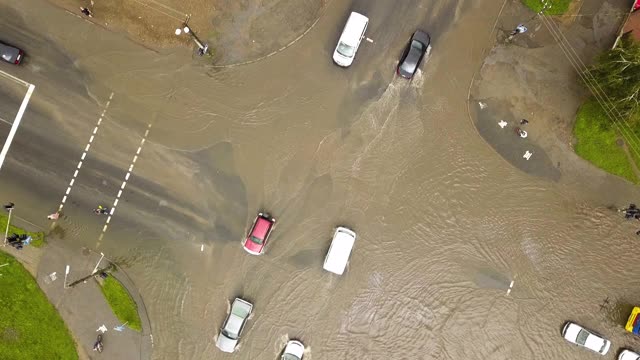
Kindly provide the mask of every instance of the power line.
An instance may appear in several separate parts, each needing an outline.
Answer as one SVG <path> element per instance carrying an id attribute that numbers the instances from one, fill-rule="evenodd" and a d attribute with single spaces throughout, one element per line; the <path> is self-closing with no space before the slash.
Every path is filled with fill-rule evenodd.
<path id="1" fill-rule="evenodd" d="M 630 148 L 639 159 L 640 157 L 640 151 L 638 150 L 640 143 L 640 138 L 633 131 L 631 127 L 625 118 L 616 107 L 595 79 L 588 68 L 580 58 L 565 36 L 556 24 L 551 20 L 549 16 L 544 14 L 546 7 L 546 3 L 542 11 L 538 13 L 540 18 L 558 44 L 560 48 L 578 74 L 601 106 L 607 116 L 626 141 Z"/>

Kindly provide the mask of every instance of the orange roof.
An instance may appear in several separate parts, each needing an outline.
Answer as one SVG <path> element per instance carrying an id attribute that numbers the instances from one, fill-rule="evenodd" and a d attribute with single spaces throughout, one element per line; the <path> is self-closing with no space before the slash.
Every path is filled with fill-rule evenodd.
<path id="1" fill-rule="evenodd" d="M 633 11 L 628 18 L 623 28 L 623 34 L 631 33 L 629 34 L 635 41 L 640 41 L 640 11 Z"/>

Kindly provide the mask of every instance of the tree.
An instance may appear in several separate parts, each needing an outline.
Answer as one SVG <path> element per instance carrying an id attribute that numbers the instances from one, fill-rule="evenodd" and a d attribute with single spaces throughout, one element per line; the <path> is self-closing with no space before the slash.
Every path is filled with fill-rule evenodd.
<path id="1" fill-rule="evenodd" d="M 640 113 L 640 45 L 629 37 L 625 35 L 616 48 L 607 51 L 599 56 L 597 63 L 585 71 L 583 80 L 587 80 L 586 84 L 600 99 L 605 101 L 605 110 L 613 106 L 617 111 L 612 112 L 615 117 L 612 121 L 618 120 L 618 111 L 622 117 L 635 123 L 637 117 L 632 115 Z"/>

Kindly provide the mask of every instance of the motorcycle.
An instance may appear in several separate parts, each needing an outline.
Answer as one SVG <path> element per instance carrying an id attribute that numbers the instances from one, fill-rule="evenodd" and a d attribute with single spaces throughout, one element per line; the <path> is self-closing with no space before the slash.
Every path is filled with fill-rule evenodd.
<path id="1" fill-rule="evenodd" d="M 108 215 L 110 211 L 111 210 L 107 207 L 104 207 L 101 205 L 99 205 L 95 210 L 94 208 L 94 213 L 100 215 Z"/>
<path id="2" fill-rule="evenodd" d="M 102 335 L 102 334 L 99 334 L 93 348 L 93 350 L 99 352 L 100 354 L 103 350 Z"/>

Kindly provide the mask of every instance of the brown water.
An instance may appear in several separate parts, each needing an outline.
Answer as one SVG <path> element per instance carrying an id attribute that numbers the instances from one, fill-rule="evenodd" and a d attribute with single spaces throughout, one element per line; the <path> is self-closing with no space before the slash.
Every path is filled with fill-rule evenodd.
<path id="1" fill-rule="evenodd" d="M 564 177 L 556 184 L 520 173 L 497 156 L 478 136 L 468 116 L 466 99 L 470 80 L 491 40 L 490 32 L 502 2 L 495 1 L 441 2 L 412 1 L 402 8 L 392 1 L 354 2 L 353 7 L 367 13 L 372 21 L 367 35 L 375 42 L 364 42 L 353 67 L 344 71 L 331 64 L 330 55 L 350 4 L 331 3 L 315 30 L 285 52 L 248 66 L 216 70 L 196 64 L 179 50 L 160 56 L 90 27 L 84 37 L 105 36 L 100 43 L 88 42 L 74 50 L 76 73 L 84 75 L 88 93 L 102 106 L 111 91 L 116 93 L 80 186 L 74 188 L 75 200 L 67 207 L 66 242 L 94 248 L 103 223 L 85 214 L 96 200 L 112 201 L 148 123 L 153 127 L 110 228 L 100 246 L 101 251 L 124 263 L 144 297 L 152 324 L 155 359 L 230 359 L 215 348 L 214 338 L 235 295 L 253 301 L 256 310 L 245 331 L 236 359 L 276 359 L 289 337 L 301 339 L 307 347 L 306 359 L 583 359 L 590 355 L 565 343 L 559 333 L 565 320 L 574 320 L 607 336 L 614 342 L 609 360 L 621 345 L 638 345 L 621 327 L 629 305 L 638 303 L 638 280 L 633 265 L 633 228 L 606 206 L 636 191 L 611 178 Z M 394 65 L 406 38 L 418 25 L 433 33 L 433 53 L 412 83 L 393 77 Z M 347 272 L 339 278 L 321 270 L 334 226 L 347 225 L 359 233 Z M 265 256 L 253 257 L 241 250 L 240 242 L 257 211 L 264 208 L 279 219 Z M 85 120 L 51 116 L 72 141 L 85 141 L 101 108 L 96 105 Z M 51 207 L 55 207 L 80 153 L 69 147 L 69 157 L 51 178 Z M 57 40 L 77 45 L 70 35 L 56 34 Z M 34 101 L 52 102 L 45 88 Z M 598 305 L 609 296 L 611 304 L 602 311 Z"/>

